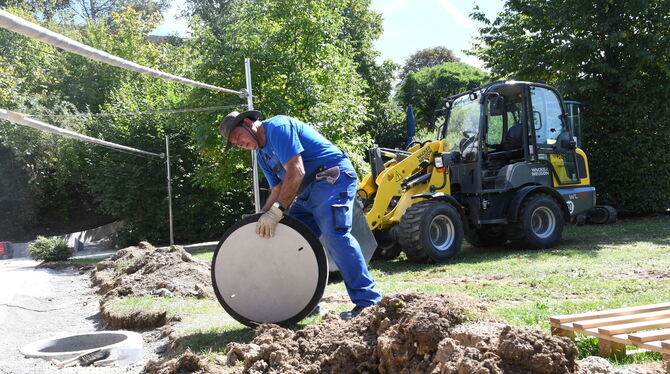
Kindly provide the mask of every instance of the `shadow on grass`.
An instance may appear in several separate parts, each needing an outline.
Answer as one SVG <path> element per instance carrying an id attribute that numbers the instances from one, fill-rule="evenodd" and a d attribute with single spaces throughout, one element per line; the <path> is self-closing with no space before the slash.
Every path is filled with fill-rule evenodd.
<path id="1" fill-rule="evenodd" d="M 205 253 L 210 252 L 214 252 L 216 248 L 216 246 L 207 246 L 209 247 L 204 247 L 195 249 L 191 249 L 186 252 L 188 252 L 192 255 L 196 255 Z"/>
<path id="2" fill-rule="evenodd" d="M 184 351 L 188 348 L 192 352 L 196 354 L 224 353 L 226 345 L 231 342 L 244 343 L 248 343 L 254 338 L 254 330 L 246 327 L 228 331 L 212 332 L 199 332 L 181 337 L 176 340 L 180 352 Z"/>
<path id="3" fill-rule="evenodd" d="M 464 264 L 470 264 L 493 261 L 511 257 L 520 256 L 531 259 L 548 256 L 567 257 L 597 257 L 602 248 L 613 246 L 622 246 L 640 242 L 646 242 L 656 245 L 670 247 L 670 216 L 660 215 L 661 216 L 627 219 L 621 220 L 614 224 L 604 225 L 570 226 L 565 229 L 563 237 L 558 246 L 551 249 L 539 250 L 517 249 L 508 244 L 502 246 L 486 248 L 475 248 L 464 242 L 461 252 L 449 261 L 443 264 L 410 262 L 404 256 L 392 261 L 372 261 L 368 267 L 390 274 L 411 271 L 424 271 L 446 265 L 459 263 Z"/>
<path id="4" fill-rule="evenodd" d="M 596 248 L 576 250 L 568 247 L 563 248 L 563 246 L 549 250 L 537 250 L 515 249 L 507 246 L 484 248 L 477 248 L 464 244 L 461 252 L 456 256 L 447 262 L 438 264 L 425 262 L 419 263 L 410 261 L 403 257 L 392 261 L 374 261 L 369 264 L 369 268 L 382 271 L 389 274 L 407 272 L 425 271 L 439 268 L 453 264 L 472 264 L 495 261 L 511 257 L 521 256 L 525 258 L 533 259 L 541 256 L 551 255 L 559 257 L 566 257 L 581 256 L 585 255 L 594 257 L 598 255 Z"/>

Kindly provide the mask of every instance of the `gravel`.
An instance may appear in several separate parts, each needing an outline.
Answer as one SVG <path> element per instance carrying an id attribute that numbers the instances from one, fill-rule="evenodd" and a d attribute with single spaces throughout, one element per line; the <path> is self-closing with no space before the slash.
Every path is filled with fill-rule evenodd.
<path id="1" fill-rule="evenodd" d="M 99 297 L 93 293 L 88 272 L 80 273 L 80 269 L 69 267 L 58 271 L 36 268 L 38 262 L 24 259 L 0 260 L 0 337 L 0 363 L 0 373 L 104 373 L 140 373 L 146 361 L 159 358 L 157 352 L 164 352 L 167 340 L 158 330 L 137 330 L 143 337 L 144 361 L 124 367 L 74 367 L 59 369 L 46 360 L 25 358 L 19 350 L 22 346 L 40 340 L 68 333 L 74 334 L 95 331 L 108 330 L 99 313 Z"/>

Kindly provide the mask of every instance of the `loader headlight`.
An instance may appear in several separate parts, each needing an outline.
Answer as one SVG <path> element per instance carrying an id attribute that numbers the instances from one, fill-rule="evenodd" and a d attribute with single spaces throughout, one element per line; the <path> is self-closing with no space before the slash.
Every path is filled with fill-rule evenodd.
<path id="1" fill-rule="evenodd" d="M 438 154 L 434 159 L 434 164 L 437 169 L 441 169 L 444 168 L 444 161 L 441 154 Z"/>

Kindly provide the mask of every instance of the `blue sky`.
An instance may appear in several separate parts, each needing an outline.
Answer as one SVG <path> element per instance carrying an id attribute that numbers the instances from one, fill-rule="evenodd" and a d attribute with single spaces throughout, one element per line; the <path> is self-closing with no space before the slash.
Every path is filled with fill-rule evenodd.
<path id="1" fill-rule="evenodd" d="M 383 15 L 384 23 L 384 32 L 381 38 L 376 41 L 375 46 L 381 53 L 380 59 L 391 59 L 400 64 L 409 56 L 420 49 L 438 46 L 444 46 L 454 51 L 461 60 L 474 66 L 481 67 L 481 62 L 473 57 L 465 55 L 462 50 L 470 48 L 471 43 L 479 25 L 468 17 L 475 4 L 479 6 L 490 19 L 503 8 L 504 0 L 372 0 L 372 8 Z M 166 15 L 165 21 L 153 32 L 160 35 L 175 34 L 183 36 L 188 33 L 187 21 L 176 17 L 184 7 L 184 0 L 176 0 Z"/>

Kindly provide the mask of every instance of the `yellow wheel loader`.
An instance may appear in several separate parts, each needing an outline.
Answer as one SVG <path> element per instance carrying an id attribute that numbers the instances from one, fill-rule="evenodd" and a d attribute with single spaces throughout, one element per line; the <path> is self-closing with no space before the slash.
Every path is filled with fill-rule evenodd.
<path id="1" fill-rule="evenodd" d="M 377 258 L 392 259 L 403 251 L 410 260 L 444 262 L 459 253 L 464 238 L 474 246 L 498 246 L 509 242 L 519 248 L 545 248 L 553 246 L 560 240 L 564 225 L 575 221 L 595 206 L 595 188 L 591 186 L 586 154 L 579 148 L 562 98 L 555 88 L 539 83 L 515 81 L 499 81 L 447 98 L 442 113 L 445 119 L 437 134 L 438 140 L 411 144 L 407 150 L 375 148 L 369 150 L 371 172 L 362 179 L 358 192 L 363 202 L 366 219 L 378 241 Z"/>

